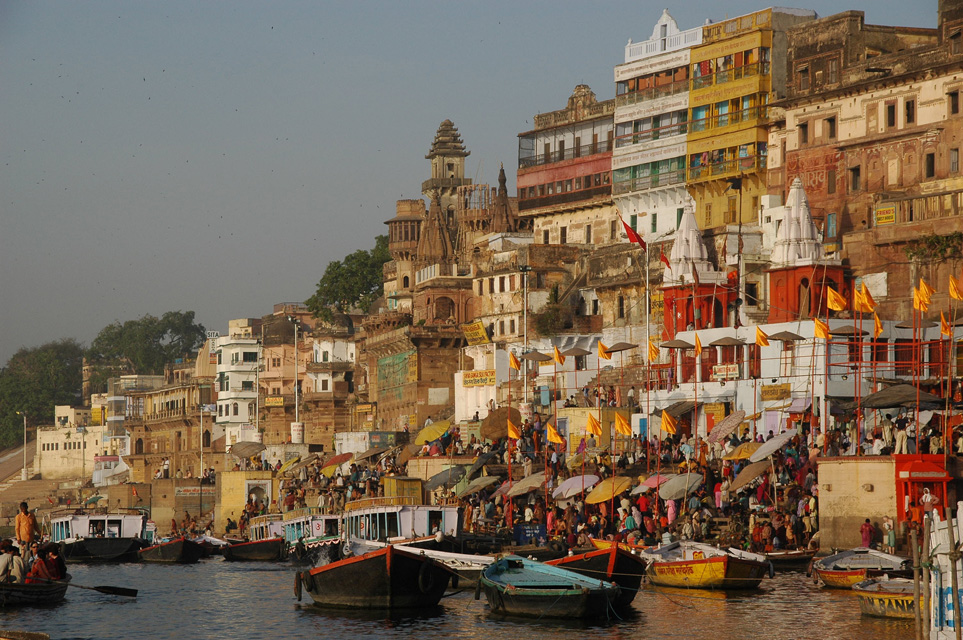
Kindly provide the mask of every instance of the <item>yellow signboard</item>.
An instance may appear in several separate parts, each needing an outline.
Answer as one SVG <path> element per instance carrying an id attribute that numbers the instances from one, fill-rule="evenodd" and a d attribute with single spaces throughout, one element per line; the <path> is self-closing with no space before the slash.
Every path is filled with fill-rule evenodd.
<path id="1" fill-rule="evenodd" d="M 281 396 L 269 396 L 265 398 L 264 407 L 284 407 L 284 398 Z"/>
<path id="2" fill-rule="evenodd" d="M 483 323 L 482 321 L 478 321 L 467 324 L 461 326 L 469 345 L 473 346 L 482 344 L 486 344 L 490 342 Z"/>
<path id="3" fill-rule="evenodd" d="M 896 209 L 895 205 L 886 205 L 875 208 L 875 223 L 877 226 L 889 224 L 894 224 L 896 220 Z"/>
<path id="4" fill-rule="evenodd" d="M 659 291 L 657 292 L 652 292 L 650 305 L 651 315 L 654 317 L 661 317 L 664 313 L 664 296 L 663 292 Z"/>
<path id="5" fill-rule="evenodd" d="M 769 401 L 784 400 L 789 398 L 791 394 L 791 383 L 783 383 L 785 384 L 765 385 L 761 386 L 761 401 Z"/>
<path id="6" fill-rule="evenodd" d="M 494 385 L 496 382 L 496 372 L 493 368 L 488 370 L 463 371 L 463 380 L 462 387 L 469 387 Z"/>

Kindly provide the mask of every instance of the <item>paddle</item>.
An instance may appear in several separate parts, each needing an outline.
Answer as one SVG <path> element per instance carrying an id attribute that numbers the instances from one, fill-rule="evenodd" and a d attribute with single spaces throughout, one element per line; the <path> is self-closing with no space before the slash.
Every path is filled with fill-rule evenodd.
<path id="1" fill-rule="evenodd" d="M 136 597 L 138 592 L 136 589 L 108 586 L 97 586 L 93 587 L 81 585 L 72 582 L 68 582 L 53 580 L 48 580 L 49 583 L 67 584 L 68 586 L 95 591 L 106 594 L 130 597 Z"/>

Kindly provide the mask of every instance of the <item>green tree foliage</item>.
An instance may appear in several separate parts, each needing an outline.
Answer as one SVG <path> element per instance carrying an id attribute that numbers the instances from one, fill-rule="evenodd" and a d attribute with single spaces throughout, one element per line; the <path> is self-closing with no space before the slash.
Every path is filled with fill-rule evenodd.
<path id="1" fill-rule="evenodd" d="M 29 426 L 54 424 L 54 406 L 62 404 L 77 404 L 81 392 L 82 376 L 83 346 L 71 339 L 65 339 L 33 348 L 24 348 L 15 353 L 0 372 L 0 446 L 10 446 L 22 442 L 23 417 L 16 412 L 26 413 Z"/>
<path id="2" fill-rule="evenodd" d="M 204 327 L 194 322 L 194 311 L 173 311 L 165 313 L 160 319 L 148 314 L 137 320 L 130 320 L 123 323 L 115 322 L 102 329 L 87 351 L 87 358 L 94 367 L 105 369 L 119 365 L 128 371 L 144 375 L 158 375 L 163 373 L 165 366 L 178 358 L 187 356 L 203 344 L 206 336 Z M 104 382 L 95 376 L 97 388 Z"/>
<path id="3" fill-rule="evenodd" d="M 346 256 L 343 260 L 330 262 L 317 286 L 316 293 L 304 302 L 317 318 L 329 321 L 334 311 L 345 312 L 354 307 L 358 307 L 364 312 L 368 311 L 372 303 L 381 294 L 383 283 L 383 265 L 391 259 L 388 249 L 388 238 L 385 234 L 376 237 L 376 246 L 369 251 L 359 250 Z"/>

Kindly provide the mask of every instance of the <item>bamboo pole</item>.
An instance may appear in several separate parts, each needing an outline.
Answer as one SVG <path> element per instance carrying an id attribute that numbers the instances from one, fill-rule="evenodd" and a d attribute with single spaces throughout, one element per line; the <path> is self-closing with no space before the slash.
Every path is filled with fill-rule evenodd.
<path id="1" fill-rule="evenodd" d="M 931 522 L 931 517 L 924 517 L 923 537 L 921 557 L 922 569 L 922 587 L 923 591 L 922 598 L 923 605 L 922 618 L 922 629 L 924 637 L 928 638 L 931 625 L 931 568 L 930 554 L 931 548 L 930 542 Z"/>
<path id="2" fill-rule="evenodd" d="M 920 604 L 921 600 L 920 575 L 920 558 L 917 532 L 914 528 L 911 532 L 911 546 L 913 562 L 914 605 L 914 620 L 915 636 L 916 640 L 923 640 L 922 629 L 922 621 Z"/>
<path id="3" fill-rule="evenodd" d="M 958 591 L 959 585 L 957 570 L 957 564 L 960 557 L 960 553 L 955 540 L 955 526 L 950 506 L 945 506 L 945 513 L 947 524 L 948 539 L 950 551 L 948 555 L 951 567 L 951 576 L 953 616 L 955 636 L 957 640 L 963 640 L 962 629 L 960 624 L 961 616 L 960 603 Z"/>

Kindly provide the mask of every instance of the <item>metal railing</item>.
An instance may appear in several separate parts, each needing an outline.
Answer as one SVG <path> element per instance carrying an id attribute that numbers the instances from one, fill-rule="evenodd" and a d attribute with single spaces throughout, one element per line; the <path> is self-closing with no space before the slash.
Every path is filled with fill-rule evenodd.
<path id="1" fill-rule="evenodd" d="M 696 90 L 745 78 L 761 75 L 767 75 L 770 71 L 770 62 L 764 61 L 742 66 L 718 71 L 698 77 L 692 78 L 691 89 Z"/>
<path id="2" fill-rule="evenodd" d="M 762 119 L 768 117 L 768 105 L 761 105 L 723 114 L 719 114 L 706 118 L 691 121 L 690 126 L 693 133 L 700 132 L 744 122 L 755 119 Z"/>
<path id="3" fill-rule="evenodd" d="M 545 154 L 519 158 L 519 167 L 522 168 L 547 164 L 603 153 L 611 151 L 611 142 L 607 139 L 594 144 L 590 144 L 564 149 L 560 152 L 552 152 L 545 156 Z"/>
<path id="4" fill-rule="evenodd" d="M 712 162 L 705 165 L 688 167 L 688 180 L 699 180 L 746 172 L 751 172 L 760 169 L 765 169 L 767 165 L 767 156 L 751 156 Z"/>
<path id="5" fill-rule="evenodd" d="M 668 137 L 687 134 L 689 122 L 683 122 L 621 135 L 615 139 L 615 148 L 622 148 L 636 144 L 653 141 Z"/>
<path id="6" fill-rule="evenodd" d="M 613 195 L 628 193 L 640 190 L 672 185 L 685 182 L 686 178 L 686 169 L 677 169 L 671 171 L 639 177 L 625 181 L 621 181 L 613 183 Z"/>
<path id="7" fill-rule="evenodd" d="M 690 84 L 689 79 L 685 79 L 664 84 L 645 88 L 616 96 L 616 107 L 629 106 L 642 102 L 668 96 L 679 94 L 690 90 Z"/>

